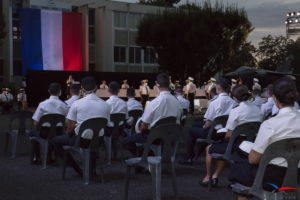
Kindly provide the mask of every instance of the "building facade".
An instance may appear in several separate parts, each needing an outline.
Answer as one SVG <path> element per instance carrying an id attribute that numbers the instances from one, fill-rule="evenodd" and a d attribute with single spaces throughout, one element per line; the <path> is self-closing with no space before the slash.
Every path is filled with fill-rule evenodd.
<path id="1" fill-rule="evenodd" d="M 22 76 L 21 41 L 21 36 L 19 12 L 22 7 L 28 7 L 42 9 L 49 9 L 70 11 L 82 13 L 83 57 L 83 67 L 85 71 L 123 72 L 158 72 L 158 65 L 155 61 L 155 55 L 151 47 L 143 49 L 136 44 L 137 28 L 140 21 L 145 15 L 152 14 L 165 8 L 134 3 L 129 3 L 104 0 L 90 0 L 2 0 L 0 8 L 4 15 L 6 24 L 6 30 L 7 34 L 1 45 L 0 52 L 0 80 L 7 80 L 12 81 L 14 77 Z"/>

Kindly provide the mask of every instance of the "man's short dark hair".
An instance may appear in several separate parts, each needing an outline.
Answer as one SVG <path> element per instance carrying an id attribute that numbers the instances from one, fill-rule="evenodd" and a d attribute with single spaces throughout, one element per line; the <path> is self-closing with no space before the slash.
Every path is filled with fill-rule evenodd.
<path id="1" fill-rule="evenodd" d="M 114 81 L 112 82 L 110 82 L 108 86 L 108 90 L 110 93 L 114 95 L 118 95 L 120 88 L 120 86 L 118 82 Z"/>
<path id="2" fill-rule="evenodd" d="M 231 88 L 230 81 L 226 79 L 221 77 L 221 78 L 218 79 L 216 83 L 216 84 L 220 86 L 223 91 L 228 93 L 229 92 Z"/>
<path id="3" fill-rule="evenodd" d="M 127 97 L 135 97 L 135 89 L 133 88 L 128 88 L 127 91 Z"/>
<path id="4" fill-rule="evenodd" d="M 96 82 L 94 78 L 90 76 L 86 77 L 85 76 L 82 80 L 82 88 L 86 91 L 91 91 L 96 89 Z"/>
<path id="5" fill-rule="evenodd" d="M 177 94 L 181 94 L 179 95 L 183 94 L 183 88 L 181 87 L 176 87 L 175 89 L 175 93 Z"/>
<path id="6" fill-rule="evenodd" d="M 79 95 L 80 91 L 80 84 L 72 84 L 70 88 L 70 91 L 72 94 Z"/>
<path id="7" fill-rule="evenodd" d="M 211 96 L 217 95 L 216 87 L 212 87 L 210 91 Z"/>
<path id="8" fill-rule="evenodd" d="M 164 88 L 169 88 L 170 82 L 169 75 L 166 73 L 161 73 L 159 74 L 158 74 L 156 78 L 157 82 L 159 85 L 159 87 Z"/>
<path id="9" fill-rule="evenodd" d="M 59 94 L 61 91 L 61 84 L 56 82 L 52 82 L 54 83 L 50 83 L 48 90 L 51 96 L 52 95 L 59 95 Z"/>

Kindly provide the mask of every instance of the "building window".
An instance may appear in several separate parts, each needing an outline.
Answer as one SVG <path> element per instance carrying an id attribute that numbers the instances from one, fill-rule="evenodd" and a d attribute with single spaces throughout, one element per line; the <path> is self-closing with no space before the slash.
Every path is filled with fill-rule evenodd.
<path id="1" fill-rule="evenodd" d="M 95 9 L 89 9 L 89 25 L 95 25 Z"/>
<path id="2" fill-rule="evenodd" d="M 89 26 L 89 43 L 91 44 L 95 44 L 95 27 L 91 26 Z"/>
<path id="3" fill-rule="evenodd" d="M 119 28 L 127 28 L 127 13 L 125 12 L 114 12 L 114 27 Z"/>
<path id="4" fill-rule="evenodd" d="M 139 47 L 130 47 L 129 52 L 129 63 L 141 63 L 141 48 Z"/>
<path id="5" fill-rule="evenodd" d="M 114 62 L 118 62 L 125 63 L 126 61 L 126 47 L 121 47 L 115 46 L 114 49 Z"/>
<path id="6" fill-rule="evenodd" d="M 132 13 L 130 13 L 129 16 L 129 28 L 132 29 L 137 29 L 138 25 L 139 25 L 140 21 L 142 18 L 142 14 Z"/>
<path id="7" fill-rule="evenodd" d="M 155 63 L 155 53 L 153 49 L 151 48 L 147 48 L 145 49 L 144 50 L 144 63 L 151 63 L 151 64 Z"/>

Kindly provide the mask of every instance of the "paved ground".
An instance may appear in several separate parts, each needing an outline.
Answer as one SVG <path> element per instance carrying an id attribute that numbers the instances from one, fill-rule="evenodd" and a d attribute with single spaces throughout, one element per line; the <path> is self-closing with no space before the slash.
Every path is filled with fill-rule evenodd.
<path id="1" fill-rule="evenodd" d="M 46 200 L 97 200 L 116 200 L 123 199 L 125 174 L 125 165 L 118 161 L 114 161 L 111 166 L 104 165 L 105 177 L 105 182 L 101 184 L 99 176 L 93 178 L 90 185 L 84 185 L 82 180 L 74 173 L 72 169 L 68 168 L 66 176 L 66 180 L 61 180 L 61 169 L 57 166 L 50 166 L 47 170 L 42 170 L 41 166 L 29 165 L 28 148 L 28 140 L 25 136 L 20 138 L 18 153 L 17 159 L 12 159 L 3 153 L 4 145 L 4 138 L 3 129 L 6 129 L 8 125 L 8 115 L 0 115 L 0 200 L 37 200 L 41 199 Z M 205 188 L 198 185 L 198 181 L 204 176 L 205 172 L 203 157 L 201 157 L 201 161 L 195 166 L 189 167 L 177 165 L 177 180 L 179 191 L 180 200 L 194 200 L 201 199 L 206 200 L 231 199 L 231 192 L 226 188 L 228 184 L 226 177 L 228 173 L 228 168 L 226 168 L 220 181 L 219 187 L 210 192 Z M 148 200 L 152 199 L 151 178 L 149 174 L 146 173 L 142 174 L 136 174 L 132 177 L 129 190 L 129 200 Z M 162 181 L 162 200 L 173 200 L 173 191 L 170 177 L 163 174 Z M 179 149 L 179 157 L 183 155 L 185 147 L 186 128 L 181 139 L 182 143 Z M 187 126 L 192 122 L 193 116 L 188 121 Z"/>

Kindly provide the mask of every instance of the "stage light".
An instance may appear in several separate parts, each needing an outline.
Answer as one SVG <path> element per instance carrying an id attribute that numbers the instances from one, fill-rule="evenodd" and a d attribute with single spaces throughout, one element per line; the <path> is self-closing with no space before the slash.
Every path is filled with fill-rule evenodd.
<path id="1" fill-rule="evenodd" d="M 290 12 L 290 16 L 294 16 L 294 15 L 293 11 L 291 14 Z"/>
<path id="2" fill-rule="evenodd" d="M 285 21 L 285 24 L 288 24 L 288 21 Z"/>
<path id="3" fill-rule="evenodd" d="M 300 16 L 300 12 L 297 12 L 297 16 Z"/>
<path id="4" fill-rule="evenodd" d="M 300 21 L 297 19 L 295 19 L 295 23 L 298 23 Z"/>

